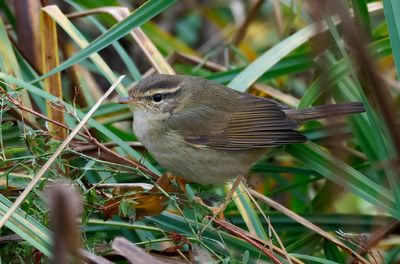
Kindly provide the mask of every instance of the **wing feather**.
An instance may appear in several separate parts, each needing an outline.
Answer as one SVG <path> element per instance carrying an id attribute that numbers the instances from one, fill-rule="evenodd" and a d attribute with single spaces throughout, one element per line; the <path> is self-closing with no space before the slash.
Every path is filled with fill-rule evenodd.
<path id="1" fill-rule="evenodd" d="M 304 142 L 307 138 L 295 130 L 297 127 L 297 123 L 287 117 L 281 105 L 271 100 L 257 97 L 247 94 L 238 93 L 234 92 L 235 98 L 229 103 L 218 108 L 210 104 L 200 110 L 195 108 L 191 114 L 185 115 L 174 119 L 176 128 L 186 127 L 185 131 L 180 131 L 186 141 L 196 147 L 226 150 L 244 150 L 258 148 L 272 147 L 291 143 Z"/>

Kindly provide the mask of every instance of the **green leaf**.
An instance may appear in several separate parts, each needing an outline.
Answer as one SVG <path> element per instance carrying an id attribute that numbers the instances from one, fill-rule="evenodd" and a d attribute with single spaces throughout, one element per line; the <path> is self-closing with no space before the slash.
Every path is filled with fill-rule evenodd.
<path id="1" fill-rule="evenodd" d="M 92 54 L 104 48 L 109 45 L 113 42 L 118 40 L 126 35 L 132 28 L 137 27 L 141 25 L 149 20 L 176 2 L 176 0 L 149 0 L 144 4 L 133 12 L 125 19 L 118 23 L 112 27 L 99 37 L 92 42 L 86 47 L 70 58 L 52 70 L 38 78 L 32 81 L 32 83 L 37 82 L 46 78 L 56 73 L 66 69 L 71 66 L 85 59 Z"/>
<path id="2" fill-rule="evenodd" d="M 370 19 L 368 9 L 367 3 L 368 4 L 367 0 L 352 0 L 352 6 L 356 17 L 359 21 L 363 27 L 370 36 L 371 32 L 371 28 Z"/>
<path id="3" fill-rule="evenodd" d="M 327 29 L 327 27 L 325 24 L 321 25 L 312 24 L 298 31 L 292 35 L 271 48 L 259 57 L 242 71 L 230 82 L 228 86 L 236 90 L 245 91 L 249 87 L 256 81 L 267 71 L 271 68 L 282 59 L 297 48 L 299 47 L 311 38 Z"/>
<path id="4" fill-rule="evenodd" d="M 254 247 L 247 242 L 218 229 L 208 226 L 202 234 L 202 241 L 213 250 L 222 255 L 227 256 L 231 256 L 231 254 L 235 256 L 242 256 L 247 249 L 249 252 L 249 256 L 252 261 L 260 259 L 265 261 L 267 257 L 261 254 L 259 250 Z M 189 220 L 189 224 L 180 216 L 166 212 L 164 212 L 160 215 L 146 218 L 146 222 L 155 224 L 157 226 L 167 231 L 173 231 L 190 236 L 192 235 L 190 225 L 197 227 L 197 230 L 202 230 L 203 226 L 198 224 L 193 221 Z M 239 259 L 243 259 L 243 257 L 239 257 Z M 229 248 L 226 247 L 228 244 Z"/>
<path id="5" fill-rule="evenodd" d="M 15 233 L 25 240 L 31 245 L 42 252 L 45 256 L 52 257 L 52 236 L 49 230 L 47 229 L 34 219 L 28 215 L 24 212 L 18 209 L 10 218 L 5 225 Z M 0 194 L 0 214 L 2 218 L 12 205 L 12 203 L 7 198 Z"/>
<path id="6" fill-rule="evenodd" d="M 384 12 L 386 19 L 387 24 L 392 48 L 393 52 L 394 61 L 396 66 L 398 79 L 400 79 L 400 15 L 399 17 L 400 11 L 400 1 L 396 0 L 383 0 Z"/>
<path id="7" fill-rule="evenodd" d="M 242 262 L 243 264 L 247 264 L 249 260 L 249 252 L 250 251 L 246 250 L 243 255 Z"/>
<path id="8" fill-rule="evenodd" d="M 313 263 L 330 264 L 338 264 L 338 263 L 333 261 L 320 258 L 312 256 L 300 254 L 290 254 L 290 255 L 295 257 L 299 259 L 307 260 L 308 262 L 305 263 Z"/>
<path id="9" fill-rule="evenodd" d="M 349 189 L 353 192 L 372 204 L 380 206 L 397 218 L 400 218 L 400 214 L 396 209 L 396 205 L 391 191 L 377 184 L 364 175 L 340 160 L 337 159 L 312 142 L 310 142 L 303 144 L 299 144 L 287 145 L 284 150 L 290 154 L 309 168 L 314 170 L 321 175 L 342 186 Z"/>
<path id="10" fill-rule="evenodd" d="M 259 81 L 266 81 L 275 78 L 288 75 L 293 74 L 304 72 L 311 69 L 314 64 L 313 61 L 312 54 L 308 52 L 301 52 L 303 53 L 294 54 L 286 57 L 281 60 L 262 75 L 259 79 Z M 246 68 L 239 68 L 237 69 L 229 70 L 221 72 L 210 74 L 205 77 L 208 79 L 220 83 L 226 84 L 233 80 L 239 73 Z"/>
<path id="11" fill-rule="evenodd" d="M 132 76 L 137 82 L 141 79 L 141 75 L 137 67 L 129 55 L 118 41 L 114 41 L 112 45 L 124 63 L 127 69 Z M 97 28 L 103 33 L 107 31 L 106 27 L 101 24 L 95 17 L 91 16 L 90 16 L 86 18 L 89 21 Z M 68 3 L 72 6 L 77 10 L 79 11 L 83 11 L 84 9 L 79 5 L 70 0 L 66 0 L 67 4 Z"/>
<path id="12" fill-rule="evenodd" d="M 323 94 L 328 91 L 349 75 L 349 71 L 346 59 L 342 58 L 337 62 L 332 65 L 328 70 L 317 78 L 309 87 L 303 96 L 299 104 L 299 108 L 304 108 L 312 106 L 315 101 Z M 370 44 L 367 48 L 371 52 L 373 56 L 382 57 L 387 56 L 391 51 L 390 42 L 388 37 Z"/>
<path id="13" fill-rule="evenodd" d="M 0 72 L 0 79 L 5 81 L 16 85 L 22 87 L 32 93 L 42 97 L 51 102 L 56 103 L 62 103 L 68 111 L 75 112 L 79 118 L 84 118 L 85 113 L 75 108 L 71 105 L 67 103 L 62 101 L 58 98 L 30 84 L 6 74 Z M 137 160 L 143 160 L 142 154 L 136 151 L 130 147 L 127 143 L 104 126 L 92 118 L 88 120 L 88 125 L 95 128 L 104 135 L 109 138 L 109 140 L 115 143 L 121 147 L 125 152 L 133 157 Z M 151 164 L 146 160 L 142 163 L 149 169 L 160 176 L 160 172 Z"/>
<path id="14" fill-rule="evenodd" d="M 89 46 L 89 43 L 83 35 L 69 20 L 61 11 L 58 6 L 52 5 L 43 8 L 42 10 L 48 14 L 71 38 L 79 47 L 83 49 Z M 100 71 L 100 74 L 106 78 L 110 83 L 114 83 L 117 79 L 116 75 L 115 75 L 111 69 L 99 54 L 95 53 L 89 56 L 92 61 L 97 67 Z M 120 96 L 125 97 L 128 95 L 125 87 L 121 83 L 116 89 Z"/>
<path id="15" fill-rule="evenodd" d="M 13 126 L 13 122 L 9 121 L 7 121 L 1 124 L 0 122 L 0 130 L 6 130 L 12 127 Z"/>
<path id="16" fill-rule="evenodd" d="M 338 245 L 336 245 L 330 241 L 325 239 L 324 242 L 324 249 L 325 255 L 328 260 L 331 260 L 337 263 L 344 264 L 345 262 L 345 261 L 337 246 Z"/>
<path id="17" fill-rule="evenodd" d="M 0 40 L 1 44 L 0 49 L 0 70 L 7 73 L 11 74 L 11 73 L 20 78 L 22 77 L 19 65 L 16 58 L 13 48 L 13 47 L 8 37 L 8 35 L 3 23 L 2 19 L 0 17 Z"/>
<path id="18" fill-rule="evenodd" d="M 268 240 L 268 237 L 261 222 L 260 218 L 257 213 L 253 205 L 252 204 L 250 199 L 246 192 L 246 187 L 241 183 L 235 193 L 237 197 L 234 201 L 247 227 L 250 232 L 256 235 L 263 240 Z"/>

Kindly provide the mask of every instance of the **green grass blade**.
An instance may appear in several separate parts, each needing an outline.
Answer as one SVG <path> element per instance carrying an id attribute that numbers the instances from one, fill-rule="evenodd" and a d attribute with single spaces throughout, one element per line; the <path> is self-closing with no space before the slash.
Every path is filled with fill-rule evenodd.
<path id="1" fill-rule="evenodd" d="M 126 67 L 126 68 L 133 78 L 137 81 L 139 81 L 142 77 L 137 67 L 133 61 L 130 57 L 130 56 L 118 41 L 112 43 L 112 45 L 124 63 Z M 97 19 L 91 16 L 90 16 L 86 18 L 89 21 L 97 28 L 103 33 L 107 31 L 107 28 L 100 23 Z M 84 9 L 79 5 L 70 0 L 66 0 L 66 2 L 76 9 L 78 11 L 83 11 Z"/>
<path id="2" fill-rule="evenodd" d="M 0 40 L 1 44 L 0 53 L 0 69 L 5 72 L 10 73 L 20 78 L 22 77 L 21 74 L 20 68 L 15 55 L 13 49 L 12 45 L 8 37 L 7 32 L 4 26 L 3 22 L 0 17 Z"/>
<path id="3" fill-rule="evenodd" d="M 291 52 L 306 42 L 311 38 L 318 34 L 327 29 L 327 27 L 325 24 L 317 26 L 316 24 L 312 24 L 298 31 L 289 37 L 279 43 L 267 51 L 250 64 L 231 81 L 228 86 L 236 90 L 245 91 L 249 87 L 257 80 L 267 71 Z"/>
<path id="4" fill-rule="evenodd" d="M 264 260 L 267 258 L 261 254 L 259 250 L 252 246 L 247 242 L 243 240 L 219 230 L 209 226 L 205 230 L 202 234 L 202 239 L 204 243 L 220 254 L 227 256 L 233 255 L 241 259 L 244 252 L 248 250 L 252 259 L 259 259 Z M 167 231 L 173 231 L 190 236 L 191 232 L 190 228 L 184 219 L 180 216 L 165 212 L 157 216 L 147 217 L 147 221 L 154 223 L 159 227 Z M 196 224 L 190 220 L 191 225 L 195 226 Z M 197 228 L 201 230 L 203 226 L 202 225 Z M 229 244 L 229 248 L 225 247 Z"/>
<path id="5" fill-rule="evenodd" d="M 56 103 L 62 103 L 68 111 L 76 112 L 76 113 L 79 118 L 83 118 L 85 115 L 85 113 L 75 108 L 71 105 L 67 103 L 62 101 L 58 98 L 30 84 L 18 79 L 4 73 L 0 73 L 0 79 L 10 83 L 14 84 L 23 88 L 27 90 L 31 93 L 35 94 L 42 97 L 51 102 Z M 88 120 L 88 125 L 96 129 L 110 140 L 120 146 L 125 152 L 133 157 L 137 160 L 143 160 L 142 154 L 138 152 L 133 149 L 122 139 L 116 135 L 102 124 L 92 118 Z M 142 163 L 149 169 L 160 176 L 160 172 L 151 164 L 146 160 Z"/>
<path id="6" fill-rule="evenodd" d="M 36 82 L 44 79 L 56 73 L 66 69 L 71 66 L 85 59 L 92 54 L 104 48 L 109 45 L 113 42 L 118 40 L 127 34 L 132 28 L 137 27 L 141 25 L 149 20 L 176 2 L 175 0 L 149 0 L 139 8 L 130 14 L 127 18 L 120 22 L 115 25 L 99 37 L 93 41 L 90 45 L 86 47 L 64 62 L 52 70 L 32 82 Z"/>
<path id="7" fill-rule="evenodd" d="M 299 108 L 304 108 L 312 106 L 315 101 L 323 94 L 337 84 L 346 77 L 348 76 L 348 66 L 345 58 L 342 58 L 329 69 L 314 81 L 309 87 L 306 91 L 301 100 L 299 104 Z M 380 57 L 384 57 L 390 54 L 391 50 L 389 38 L 385 38 L 368 45 L 368 49 L 370 53 L 374 56 Z"/>
<path id="8" fill-rule="evenodd" d="M 47 6 L 43 8 L 44 13 L 45 12 L 70 36 L 79 47 L 83 49 L 89 46 L 89 43 L 84 36 L 80 32 L 69 20 L 61 11 L 58 6 L 52 5 L 51 6 Z M 90 58 L 100 71 L 101 75 L 107 78 L 110 83 L 114 83 L 117 79 L 117 78 L 113 72 L 107 64 L 99 54 L 95 53 L 89 56 Z M 116 90 L 120 96 L 124 97 L 128 94 L 125 87 L 121 83 Z"/>
<path id="9" fill-rule="evenodd" d="M 260 218 L 251 202 L 251 201 L 246 192 L 246 187 L 242 184 L 240 184 L 236 192 L 237 197 L 234 201 L 247 227 L 250 232 L 256 235 L 261 239 L 268 240 L 268 237 L 261 222 Z"/>
<path id="10" fill-rule="evenodd" d="M 23 211 L 17 210 L 10 218 L 6 223 L 6 226 L 34 247 L 42 252 L 45 256 L 51 257 L 52 253 L 52 247 L 51 234 L 49 230 L 48 230 L 33 218 L 27 215 Z M 2 216 L 8 211 L 12 204 L 7 198 L 0 194 L 0 213 Z"/>
<path id="11" fill-rule="evenodd" d="M 337 159 L 312 142 L 310 142 L 303 144 L 299 144 L 287 145 L 284 150 L 300 161 L 307 167 L 314 170 L 321 175 L 342 186 L 350 190 L 372 204 L 380 206 L 395 217 L 400 219 L 400 214 L 396 209 L 396 205 L 394 201 L 393 193 L 389 190 L 377 184 L 361 173 L 340 160 Z"/>
<path id="12" fill-rule="evenodd" d="M 324 251 L 325 255 L 328 260 L 334 261 L 337 263 L 344 264 L 346 263 L 337 246 L 333 243 L 325 239 L 324 242 Z"/>
<path id="13" fill-rule="evenodd" d="M 343 44 L 338 30 L 329 16 L 326 20 L 331 33 L 339 50 L 347 64 L 349 69 L 349 77 L 345 78 L 343 82 L 338 84 L 339 89 L 334 98 L 340 98 L 339 101 L 353 101 L 355 100 L 363 102 L 366 110 L 366 115 L 363 115 L 361 117 L 353 116 L 352 119 L 355 120 L 359 119 L 363 116 L 367 117 L 367 123 L 363 126 L 355 126 L 358 131 L 364 130 L 365 139 L 369 140 L 371 144 L 375 144 L 373 149 L 374 153 L 378 157 L 377 161 L 384 161 L 393 159 L 395 155 L 395 151 L 390 144 L 386 144 L 390 137 L 385 124 L 378 118 L 368 101 L 368 99 L 361 87 L 361 83 L 352 64 L 349 56 Z M 399 206 L 400 202 L 400 191 L 397 179 L 396 172 L 389 166 L 385 166 L 386 177 L 389 183 L 390 187 L 394 194 L 395 204 Z M 335 56 L 326 50 L 325 55 L 326 60 L 330 66 L 333 65 L 337 62 Z M 364 143 L 359 138 L 358 139 L 358 143 Z M 351 92 L 354 96 L 348 94 Z M 398 207 L 399 212 L 400 207 Z"/>
<path id="14" fill-rule="evenodd" d="M 338 264 L 338 262 L 333 261 L 312 256 L 302 254 L 298 254 L 297 253 L 293 254 L 289 254 L 292 256 L 302 260 L 310 261 L 305 263 L 313 263 L 330 264 Z"/>
<path id="15" fill-rule="evenodd" d="M 259 81 L 265 81 L 282 76 L 304 72 L 311 69 L 314 64 L 312 56 L 309 52 L 301 52 L 303 53 L 294 54 L 286 57 L 281 60 L 271 68 L 262 75 L 259 79 Z M 207 79 L 220 83 L 226 84 L 233 80 L 244 68 L 233 69 L 221 72 L 213 73 L 206 76 Z"/>
<path id="16" fill-rule="evenodd" d="M 398 79 L 400 79 L 400 15 L 399 17 L 400 11 L 400 1 L 396 0 L 383 0 L 384 12 L 386 19 L 387 24 L 392 48 L 393 52 L 394 61 L 396 66 Z"/>
<path id="17" fill-rule="evenodd" d="M 314 23 L 303 28 L 287 38 L 283 40 L 260 56 L 253 62 L 249 65 L 239 74 L 230 82 L 228 86 L 234 89 L 241 91 L 245 91 L 249 87 L 256 81 L 267 71 L 271 68 L 277 63 L 291 52 L 305 43 L 311 38 L 327 30 L 328 28 L 325 22 L 318 25 Z M 334 23 L 338 23 L 337 21 Z"/>
<path id="18" fill-rule="evenodd" d="M 370 36 L 371 32 L 371 27 L 369 14 L 367 4 L 367 0 L 352 0 L 352 6 L 356 17 L 359 21 L 363 27 L 367 32 Z"/>

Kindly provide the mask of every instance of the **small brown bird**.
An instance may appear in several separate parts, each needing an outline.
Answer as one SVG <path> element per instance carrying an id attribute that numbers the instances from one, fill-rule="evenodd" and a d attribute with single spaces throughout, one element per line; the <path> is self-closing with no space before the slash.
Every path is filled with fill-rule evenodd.
<path id="1" fill-rule="evenodd" d="M 247 173 L 250 167 L 265 153 L 267 148 L 294 143 L 304 142 L 308 139 L 296 130 L 298 122 L 338 115 L 365 112 L 362 103 L 353 103 L 319 106 L 307 109 L 293 109 L 272 100 L 258 97 L 236 91 L 211 81 L 196 77 L 179 75 L 165 75 L 157 74 L 146 78 L 139 82 L 130 92 L 130 96 L 119 101 L 130 106 L 134 114 L 134 132 L 140 141 L 161 165 L 175 175 L 182 177 L 185 181 L 207 184 L 223 183 L 238 176 Z"/>

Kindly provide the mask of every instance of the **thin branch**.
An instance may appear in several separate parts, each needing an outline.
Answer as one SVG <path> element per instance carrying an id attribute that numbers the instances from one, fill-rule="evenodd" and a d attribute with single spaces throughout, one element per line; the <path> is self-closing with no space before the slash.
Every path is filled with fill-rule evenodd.
<path id="1" fill-rule="evenodd" d="M 79 131 L 85 124 L 100 105 L 111 93 L 117 86 L 122 80 L 125 76 L 120 76 L 118 79 L 89 111 L 82 120 L 68 136 L 57 149 L 45 164 L 44 164 L 36 175 L 13 204 L 7 212 L 0 221 L 0 230 L 16 210 L 29 194 L 41 178 L 48 170 L 52 164 L 71 141 L 78 133 Z"/>
<path id="2" fill-rule="evenodd" d="M 367 52 L 364 46 L 365 38 L 363 34 L 364 33 L 353 21 L 351 15 L 352 15 L 342 1 L 325 0 L 327 13 L 329 15 L 333 13 L 337 13 L 342 21 L 343 27 L 343 35 L 346 42 L 354 52 L 354 57 L 360 68 L 360 74 L 364 79 L 365 86 L 369 88 L 373 95 L 379 111 L 380 111 L 382 119 L 385 121 L 387 130 L 391 138 L 396 154 L 395 158 L 396 160 L 396 169 L 398 174 L 400 167 L 400 127 L 397 123 L 394 109 L 390 101 L 391 97 L 385 84 L 380 76 L 376 71 L 376 67 L 371 57 Z M 395 188 L 394 192 L 398 195 L 400 191 Z M 400 175 L 397 175 L 397 179 L 399 179 Z"/>
<path id="3" fill-rule="evenodd" d="M 400 226 L 400 221 L 398 220 L 393 220 L 387 224 L 382 226 L 373 232 L 369 238 L 367 243 L 365 246 L 366 249 L 369 250 L 376 245 L 380 241 L 385 237 L 390 234 L 395 230 L 399 228 Z"/>
<path id="4" fill-rule="evenodd" d="M 107 147 L 97 141 L 97 139 L 89 135 L 89 136 L 79 132 L 78 134 L 84 138 L 89 142 L 93 144 L 106 153 L 119 160 L 120 161 L 130 165 L 144 172 L 155 179 L 159 176 L 144 166 L 136 162 L 126 158 L 111 150 Z M 4 94 L 10 102 L 20 109 L 30 113 L 37 116 L 45 121 L 50 122 L 68 130 L 72 130 L 64 124 L 51 119 L 44 115 L 35 111 L 35 110 L 26 107 L 17 100 L 12 97 L 0 86 L 0 92 Z M 51 136 L 54 137 L 54 135 Z"/>
<path id="5" fill-rule="evenodd" d="M 273 253 L 264 246 L 260 244 L 255 240 L 250 237 L 245 231 L 234 225 L 222 220 L 217 218 L 213 219 L 211 217 L 207 217 L 211 220 L 216 224 L 221 227 L 228 231 L 230 233 L 235 235 L 236 236 L 241 238 L 249 243 L 258 249 L 267 256 L 275 263 L 282 264 L 274 255 Z"/>
<path id="6" fill-rule="evenodd" d="M 322 229 L 307 220 L 299 215 L 280 204 L 265 196 L 252 189 L 248 189 L 248 193 L 262 202 L 275 209 L 299 223 L 318 234 L 323 237 L 331 241 L 355 258 L 361 263 L 371 263 L 365 259 L 360 255 L 344 244 L 339 240 Z"/>
<path id="7" fill-rule="evenodd" d="M 253 6 L 252 5 L 251 9 L 246 17 L 246 18 L 239 28 L 235 36 L 233 37 L 232 44 L 236 46 L 242 41 L 245 36 L 247 29 L 251 22 L 255 17 L 259 10 L 261 6 L 264 2 L 264 0 L 257 0 Z"/>
<path id="8" fill-rule="evenodd" d="M 248 191 L 248 188 L 246 188 L 246 192 L 249 197 L 252 201 L 256 207 L 262 215 L 267 223 L 269 228 L 272 232 L 276 239 L 285 257 L 288 261 L 289 264 L 293 264 L 291 260 L 290 256 L 287 251 L 283 243 L 275 229 L 270 221 L 270 218 L 265 215 L 267 214 L 265 214 L 260 206 L 254 198 Z M 270 247 L 272 247 L 272 239 L 273 238 L 269 237 Z"/>
<path id="9" fill-rule="evenodd" d="M 103 257 L 99 256 L 96 255 L 88 251 L 81 249 L 80 252 L 81 256 L 87 263 L 104 264 L 115 264 L 115 263 L 110 261 Z"/>

